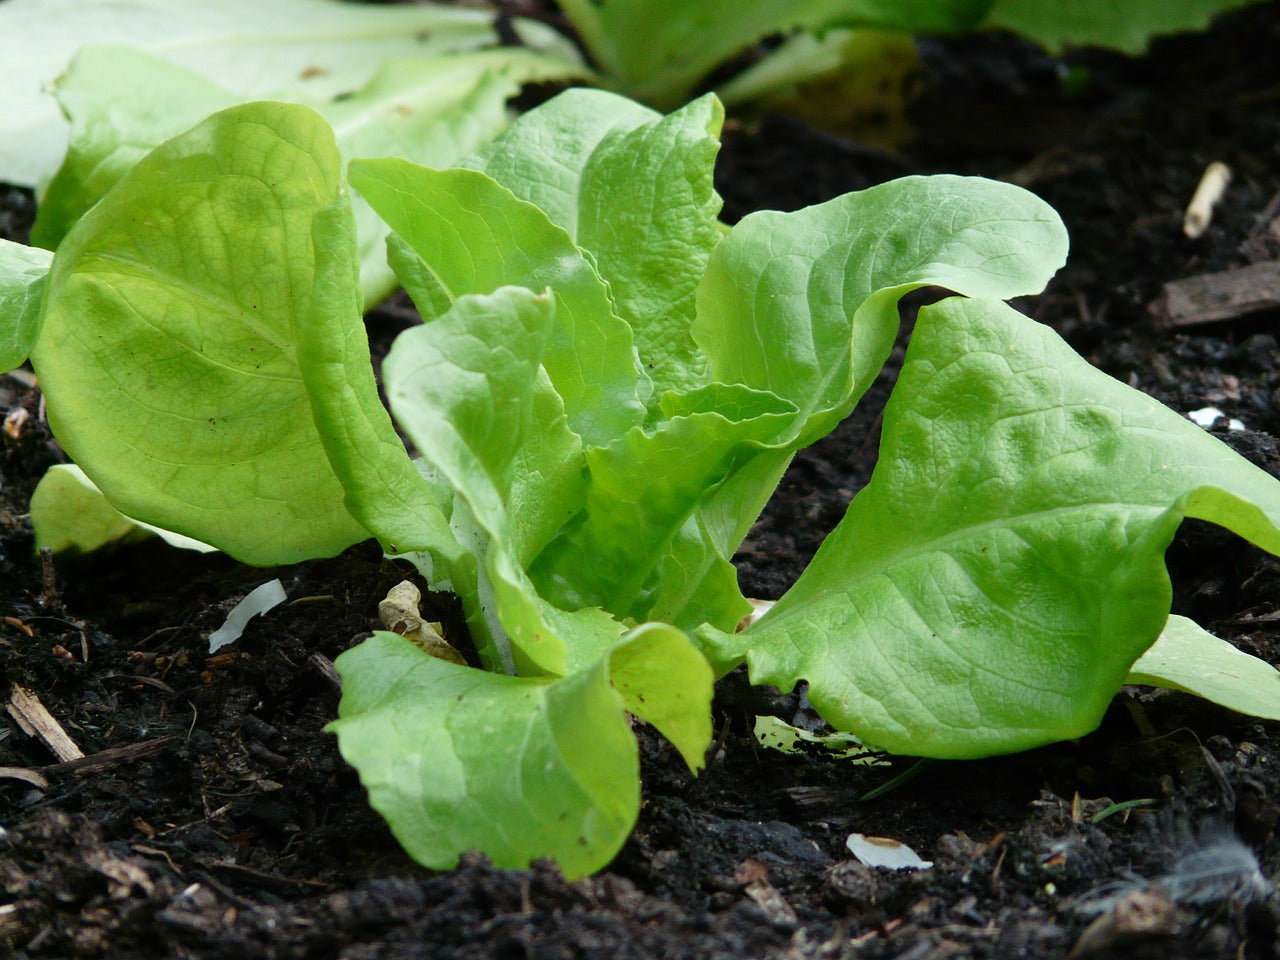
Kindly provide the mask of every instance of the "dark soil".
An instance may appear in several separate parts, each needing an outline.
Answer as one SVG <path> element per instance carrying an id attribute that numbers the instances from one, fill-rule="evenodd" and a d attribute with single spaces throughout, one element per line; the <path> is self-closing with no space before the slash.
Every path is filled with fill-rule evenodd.
<path id="1" fill-rule="evenodd" d="M 565 957 L 1065 957 L 1280 957 L 1280 730 L 1180 695 L 1127 689 L 1094 735 L 1021 755 L 978 762 L 867 766 L 761 750 L 745 733 L 755 711 L 794 717 L 798 699 L 749 690 L 739 676 L 723 682 L 716 710 L 724 735 L 702 777 L 691 779 L 666 743 L 642 730 L 645 805 L 635 834 L 607 872 L 569 885 L 550 867 L 496 872 L 478 858 L 436 875 L 411 863 L 366 804 L 359 783 L 321 727 L 336 714 L 337 692 L 320 667 L 372 629 L 377 602 L 406 572 L 366 544 L 336 559 L 268 572 L 148 545 L 45 569 L 34 555 L 24 507 L 38 476 L 61 457 L 40 417 L 38 391 L 13 376 L 0 381 L 0 407 L 27 420 L 0 438 L 0 690 L 17 682 L 34 691 L 90 759 L 62 765 L 6 716 L 0 723 L 0 767 L 40 771 L 46 786 L 0 775 L 0 955 L 26 957 Z M 1247 457 L 1280 477 L 1280 354 L 1274 310 L 1194 328 L 1166 329 L 1148 309 L 1166 282 L 1280 257 L 1280 3 L 1232 15 L 1207 35 L 1164 40 L 1139 61 L 1090 52 L 1059 61 L 1006 37 L 983 37 L 925 45 L 930 84 L 915 113 L 918 141 L 896 154 L 879 153 L 778 117 L 727 131 L 719 180 L 730 221 L 756 208 L 795 208 L 909 172 L 966 172 L 1011 179 L 1037 191 L 1062 213 L 1073 235 L 1072 261 L 1043 296 L 1019 304 L 1103 368 L 1184 412 L 1213 404 L 1246 428 L 1214 430 Z M 879 410 L 895 377 L 893 363 L 851 420 L 798 460 L 740 555 L 745 592 L 774 598 L 792 581 L 872 469 Z M 1280 662 L 1280 569 L 1274 560 L 1212 527 L 1189 524 L 1170 552 L 1178 612 L 1188 613 L 1251 653 Z M 248 589 L 278 574 L 295 600 L 256 622 L 224 656 L 207 657 L 206 635 Z M 1192 242 L 1180 233 L 1181 213 L 1206 163 L 1225 160 L 1236 173 L 1206 235 Z M 935 864 L 929 871 L 868 870 L 849 858 L 844 841 L 852 831 L 902 839 Z M 33 213 L 28 194 L 0 190 L 0 235 L 21 237 Z M 1225 885 L 1179 888 L 1204 851 L 1238 867 Z M 405 322 L 403 301 L 370 318 L 380 343 Z M 874 800 L 863 796 L 906 770 L 915 776 Z"/>

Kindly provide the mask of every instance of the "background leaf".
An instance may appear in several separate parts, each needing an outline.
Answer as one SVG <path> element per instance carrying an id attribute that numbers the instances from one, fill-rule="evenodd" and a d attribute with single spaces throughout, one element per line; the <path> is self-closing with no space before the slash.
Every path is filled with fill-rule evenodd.
<path id="1" fill-rule="evenodd" d="M 668 110 L 689 98 L 696 85 L 719 64 L 765 38 L 797 28 L 820 30 L 834 26 L 882 27 L 919 34 L 965 28 L 975 24 L 990 4 L 990 0 L 936 0 L 927 4 L 905 0 L 757 0 L 748 6 L 728 0 L 562 0 L 561 5 L 606 75 L 606 80 L 624 93 Z"/>
<path id="2" fill-rule="evenodd" d="M 5 0 L 0 5 L 0 102 L 7 105 L 0 123 L 0 180 L 31 187 L 48 180 L 66 150 L 66 126 L 48 89 L 82 47 L 92 43 L 129 43 L 172 61 L 234 91 L 241 99 L 304 99 L 317 103 L 363 88 L 382 63 L 500 45 L 491 12 L 425 3 L 392 6 L 344 3 L 333 0 L 222 0 L 214 5 L 196 0 L 150 0 L 146 4 L 111 0 Z M 512 26 L 528 44 L 563 62 L 578 62 L 571 46 L 560 35 L 536 22 L 514 19 Z"/>
<path id="3" fill-rule="evenodd" d="M 246 99 L 193 71 L 129 47 L 94 45 L 81 51 L 55 86 L 59 101 L 72 123 L 68 155 L 42 197 L 31 242 L 54 250 L 72 224 L 147 152 L 216 111 Z M 395 156 L 435 166 L 448 166 L 485 143 L 508 124 L 506 102 L 528 80 L 564 77 L 573 67 L 520 48 L 505 48 L 409 60 L 384 65 L 365 86 L 340 98 L 310 104 L 332 124 L 342 157 Z M 371 305 L 385 298 L 397 285 L 384 253 L 388 229 L 361 198 L 354 201 L 364 302 Z"/>
<path id="4" fill-rule="evenodd" d="M 1215 14 L 1249 5 L 1257 0 L 1129 0 L 1125 3 L 1116 3 L 1109 0 L 1077 0 L 1071 3 L 1057 3 L 1046 0 L 995 0 L 984 21 L 984 25 L 1011 30 L 1056 52 L 1069 45 L 1103 46 L 1134 54 L 1143 53 L 1152 37 L 1162 34 L 1206 28 Z"/>
<path id="5" fill-rule="evenodd" d="M 715 636 L 710 645 L 722 667 L 745 655 L 754 681 L 787 688 L 807 678 L 811 702 L 836 726 L 893 752 L 939 757 L 970 757 L 1014 751 L 1093 730 L 1136 659 L 1156 640 L 1168 617 L 1171 589 L 1162 554 L 1186 516 L 1222 524 L 1273 553 L 1280 552 L 1280 484 L 1184 418 L 1090 367 L 1054 334 L 998 302 L 950 299 L 921 312 L 901 375 L 885 414 L 880 460 L 873 476 L 801 578 L 768 614 L 739 636 Z"/>

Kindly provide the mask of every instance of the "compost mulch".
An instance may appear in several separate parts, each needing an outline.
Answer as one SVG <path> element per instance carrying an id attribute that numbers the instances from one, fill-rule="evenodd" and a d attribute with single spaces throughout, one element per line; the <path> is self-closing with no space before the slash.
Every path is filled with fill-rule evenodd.
<path id="1" fill-rule="evenodd" d="M 0 383 L 0 407 L 9 415 L 0 448 L 0 690 L 30 690 L 86 757 L 62 762 L 6 714 L 0 727 L 0 954 L 17 958 L 798 957 L 1280 957 L 1280 729 L 1179 694 L 1126 689 L 1093 735 L 1031 752 L 981 761 L 856 765 L 816 753 L 786 755 L 758 747 L 748 733 L 755 713 L 809 719 L 799 696 L 752 689 L 736 674 L 721 682 L 716 705 L 717 740 L 703 775 L 691 777 L 669 744 L 640 729 L 645 801 L 634 836 L 600 875 L 568 884 L 550 864 L 504 872 L 471 855 L 456 870 L 433 874 L 405 857 L 323 730 L 339 699 L 326 664 L 374 628 L 377 602 L 407 571 L 366 543 L 337 558 L 264 572 L 150 543 L 48 566 L 35 553 L 25 503 L 44 468 L 60 459 L 31 384 L 10 376 Z M 1104 370 L 1184 412 L 1214 406 L 1244 428 L 1210 427 L 1246 457 L 1280 477 L 1280 311 L 1264 302 L 1209 323 L 1177 324 L 1161 304 L 1165 285 L 1198 277 L 1210 287 L 1280 254 L 1280 3 L 1227 16 L 1208 34 L 1160 40 L 1143 59 L 1091 52 L 1054 59 L 1009 37 L 985 36 L 924 44 L 927 84 L 913 111 L 915 142 L 885 153 L 782 117 L 730 122 L 718 171 L 727 221 L 759 208 L 792 209 L 906 173 L 965 172 L 1008 179 L 1033 189 L 1060 210 L 1072 234 L 1071 261 L 1042 296 L 1018 303 Z M 776 598 L 796 576 L 874 466 L 880 409 L 894 381 L 900 349 L 858 412 L 796 462 L 739 556 L 746 594 Z M 1280 564 L 1209 525 L 1188 523 L 1169 553 L 1176 607 L 1252 654 L 1280 662 Z M 213 657 L 206 636 L 250 588 L 279 575 L 291 599 Z M 1201 239 L 1181 234 L 1182 211 L 1209 162 L 1226 161 L 1235 175 Z M 844 846 L 851 832 L 900 839 L 934 864 L 924 871 L 863 868 Z M 0 189 L 0 235 L 22 238 L 34 211 L 29 193 Z M 375 352 L 412 317 L 402 298 L 370 316 Z M 1218 885 L 1189 878 L 1207 854 L 1230 869 Z M 429 597 L 435 616 L 458 625 L 449 597 Z"/>

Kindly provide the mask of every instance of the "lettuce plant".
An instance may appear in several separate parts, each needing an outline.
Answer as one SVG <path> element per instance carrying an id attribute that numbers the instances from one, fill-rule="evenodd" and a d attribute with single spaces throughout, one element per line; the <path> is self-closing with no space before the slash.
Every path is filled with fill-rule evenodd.
<path id="1" fill-rule="evenodd" d="M 760 41 L 778 35 L 785 39 L 745 70 L 716 89 L 728 104 L 758 99 L 834 71 L 866 69 L 865 50 L 852 38 L 853 31 L 888 31 L 911 35 L 945 33 L 984 28 L 1007 28 L 1056 52 L 1069 44 L 1103 46 L 1131 53 L 1141 52 L 1153 35 L 1206 27 L 1214 15 L 1258 0 L 1132 0 L 1121 5 L 1110 0 L 1078 0 L 1069 4 L 1047 0 L 936 0 L 926 3 L 909 0 L 770 0 L 744 5 L 723 0 L 560 0 L 560 6 L 579 34 L 608 86 L 666 109 L 684 102 L 719 68 Z"/>
<path id="2" fill-rule="evenodd" d="M 14 290 L 43 285 L 33 355 L 57 438 L 118 512 L 264 565 L 328 555 L 370 535 L 463 601 L 479 667 L 441 661 L 394 634 L 378 633 L 338 658 L 345 688 L 334 732 L 396 836 L 421 863 L 445 868 L 472 847 L 509 866 L 552 855 L 570 876 L 599 868 L 616 853 L 639 813 L 638 751 L 627 715 L 652 723 L 696 771 L 709 742 L 712 677 L 745 661 L 757 682 L 809 682 L 811 699 L 835 726 L 897 753 L 962 758 L 1022 749 L 1090 731 L 1127 676 L 1198 691 L 1203 674 L 1219 672 L 1207 694 L 1253 710 L 1275 703 L 1280 674 L 1180 621 L 1160 643 L 1171 600 L 1162 554 L 1184 516 L 1212 520 L 1280 554 L 1280 484 L 1189 422 L 1091 368 L 1054 335 L 1003 302 L 1039 290 L 1066 256 L 1066 233 L 1054 212 L 1028 192 L 997 182 L 948 176 L 899 180 L 794 213 L 756 213 L 725 231 L 711 180 L 722 108 L 709 96 L 666 116 L 604 92 L 570 91 L 524 117 L 458 168 L 438 171 L 393 158 L 353 161 L 349 180 L 392 230 L 387 255 L 425 320 L 399 337 L 382 367 L 390 414 L 380 401 L 361 320 L 355 228 L 332 130 L 304 107 L 262 102 L 226 109 L 150 152 L 69 229 L 45 278 L 14 270 Z M 734 628 L 747 609 L 730 560 L 795 452 L 829 432 L 855 405 L 892 350 L 902 295 L 927 284 L 962 294 L 922 311 L 885 419 L 880 466 L 802 577 L 769 613 L 741 633 Z M 392 416 L 421 456 L 407 454 Z"/>

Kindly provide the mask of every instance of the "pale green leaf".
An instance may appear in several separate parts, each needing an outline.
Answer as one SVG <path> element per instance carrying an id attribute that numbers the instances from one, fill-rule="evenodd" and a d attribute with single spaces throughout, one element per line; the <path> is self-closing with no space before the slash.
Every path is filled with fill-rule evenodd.
<path id="1" fill-rule="evenodd" d="M 569 91 L 524 117 L 467 165 L 476 166 L 521 197 L 536 203 L 590 255 L 610 289 L 618 315 L 631 326 L 644 372 L 653 380 L 655 403 L 667 389 L 690 389 L 704 382 L 705 362 L 688 334 L 694 311 L 694 291 L 705 270 L 708 256 L 723 235 L 716 219 L 721 205 L 711 178 L 724 112 L 713 96 L 704 97 L 666 117 L 657 116 L 620 97 L 599 91 Z"/>
<path id="2" fill-rule="evenodd" d="M 519 287 L 502 287 L 492 294 L 461 296 L 446 314 L 402 333 L 382 366 L 387 396 L 396 419 L 455 498 L 449 514 L 451 531 L 463 551 L 453 558 L 432 556 L 460 593 L 479 652 L 488 665 L 510 671 L 568 674 L 596 661 L 623 631 L 607 613 L 593 608 L 569 613 L 543 601 L 526 575 L 527 564 L 581 507 L 585 496 L 581 440 L 568 428 L 563 405 L 540 363 L 554 324 L 555 300 Z"/>
<path id="3" fill-rule="evenodd" d="M 453 494 L 440 484 L 428 480 L 410 458 L 379 395 L 364 325 L 331 323 L 332 316 L 359 314 L 360 292 L 354 273 L 355 222 L 345 204 L 340 201 L 318 212 L 314 228 L 316 259 L 312 303 L 324 303 L 327 309 L 306 311 L 298 323 L 298 362 L 318 433 L 334 470 L 343 485 L 348 511 L 369 531 L 380 539 L 390 553 L 430 549 L 453 565 L 461 562 L 462 551 L 448 523 Z M 449 583 L 443 574 L 432 582 L 442 589 Z"/>
<path id="4" fill-rule="evenodd" d="M 463 160 L 460 165 L 485 172 L 520 198 L 534 204 L 576 241 L 579 223 L 583 173 L 606 138 L 661 121 L 662 114 L 622 96 L 594 89 L 575 88 L 563 92 L 538 108 L 516 118 L 506 131 L 476 154 Z"/>
<path id="5" fill-rule="evenodd" d="M 807 678 L 810 700 L 831 723 L 893 752 L 938 757 L 971 757 L 1011 751 L 1081 735 L 1094 728 L 1134 662 L 1156 640 L 1168 617 L 1171 589 L 1162 556 L 1184 516 L 1219 523 L 1274 553 L 1280 552 L 1280 484 L 1184 418 L 1092 368 L 1050 331 L 999 302 L 953 299 L 922 310 L 897 387 L 885 412 L 880 461 L 873 476 L 801 578 L 771 611 L 740 635 L 716 634 L 708 643 L 722 669 L 745 655 L 754 681 L 786 688 Z"/>
<path id="6" fill-rule="evenodd" d="M 50 423 L 59 441 L 119 510 L 132 517 L 199 539 L 251 563 L 275 564 L 335 553 L 368 535 L 343 507 L 343 493 L 318 436 L 297 360 L 298 325 L 312 309 L 337 330 L 362 327 L 360 315 L 312 298 L 316 269 L 315 221 L 321 210 L 344 201 L 338 154 L 328 124 L 308 108 L 263 102 L 223 111 L 148 155 L 75 225 L 60 247 L 48 280 L 44 326 L 31 358 L 47 398 Z"/>
<path id="7" fill-rule="evenodd" d="M 1179 616 L 1171 616 L 1157 641 L 1132 666 L 1125 682 L 1131 684 L 1143 684 L 1187 692 L 1238 712 L 1271 720 L 1280 720 L 1280 671 L 1265 661 L 1244 652 L 1207 632 L 1193 621 Z"/>
<path id="8" fill-rule="evenodd" d="M 639 808 L 638 751 L 618 696 L 609 686 L 606 660 L 593 669 L 556 682 L 488 673 L 439 660 L 394 634 L 378 633 L 335 661 L 344 681 L 339 718 L 327 728 L 338 735 L 342 756 L 359 771 L 373 807 L 385 818 L 406 852 L 432 869 L 449 869 L 466 850 L 481 849 L 497 867 L 524 867 L 537 857 L 554 857 L 565 874 L 573 878 L 607 865 L 630 832 Z"/>
<path id="9" fill-rule="evenodd" d="M 20 366 L 26 359 L 39 334 L 41 323 L 41 303 L 53 256 L 47 251 L 6 240 L 0 239 L 0 372 L 6 372 Z"/>
<path id="10" fill-rule="evenodd" d="M 518 199 L 483 173 L 470 170 L 437 171 L 398 160 L 354 161 L 349 172 L 354 186 L 422 262 L 417 268 L 398 246 L 392 256 L 399 268 L 414 271 L 406 280 L 419 292 L 431 285 L 421 309 L 427 318 L 445 302 L 469 294 L 487 294 L 505 285 L 518 285 L 538 292 L 550 287 L 555 299 L 554 324 L 539 357 L 565 407 L 570 427 L 592 446 L 608 442 L 642 419 L 631 331 L 614 313 L 607 288 L 592 265 L 559 226 L 553 225 L 537 207 Z"/>
<path id="11" fill-rule="evenodd" d="M 869 747 L 852 734 L 838 731 L 822 734 L 816 734 L 788 723 L 772 715 L 758 715 L 753 726 L 753 734 L 760 746 L 789 754 L 811 755 L 818 750 L 826 752 L 832 759 L 853 761 L 856 765 L 887 766 L 888 762 L 873 748 Z"/>
<path id="12" fill-rule="evenodd" d="M 95 43 L 126 43 L 173 61 L 235 92 L 240 99 L 279 98 L 322 102 L 361 89 L 384 62 L 499 46 L 492 12 L 433 4 L 381 5 L 345 3 L 334 0 L 223 0 L 213 4 L 194 0 L 6 0 L 0 4 L 0 102 L 7 106 L 0 123 L 0 180 L 33 187 L 49 178 L 66 148 L 66 126 L 49 89 L 81 47 Z M 563 63 L 578 60 L 567 41 L 550 29 L 531 21 L 515 21 L 514 26 L 526 43 Z"/>
<path id="13" fill-rule="evenodd" d="M 215 548 L 188 537 L 128 518 L 113 507 L 81 469 L 71 464 L 58 464 L 51 467 L 37 485 L 30 502 L 30 514 L 37 547 L 48 547 L 55 553 L 70 551 L 86 553 L 114 544 L 124 544 L 157 535 L 171 546 L 203 552 L 212 552 Z"/>
<path id="14" fill-rule="evenodd" d="M 628 711 L 653 726 L 677 747 L 690 770 L 695 773 L 703 768 L 707 749 L 712 739 L 711 707 L 714 679 L 712 668 L 683 631 L 662 623 L 644 623 L 631 632 L 609 652 L 610 676 Z"/>
<path id="15" fill-rule="evenodd" d="M 710 742 L 711 675 L 707 664 L 685 636 L 672 628 L 655 624 L 638 628 L 594 664 L 564 679 L 518 678 L 487 673 L 438 660 L 394 634 L 379 633 L 335 661 L 345 681 L 339 719 L 330 725 L 345 758 L 357 768 L 373 804 L 411 855 L 432 869 L 448 869 L 469 849 L 482 849 L 498 867 L 523 867 L 537 857 L 552 857 L 570 879 L 601 868 L 611 860 L 633 828 L 640 801 L 638 750 L 623 711 L 631 709 L 672 739 L 695 770 Z"/>

